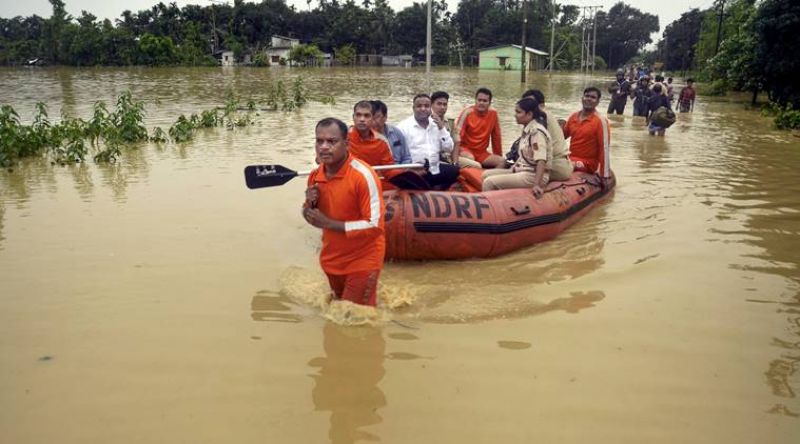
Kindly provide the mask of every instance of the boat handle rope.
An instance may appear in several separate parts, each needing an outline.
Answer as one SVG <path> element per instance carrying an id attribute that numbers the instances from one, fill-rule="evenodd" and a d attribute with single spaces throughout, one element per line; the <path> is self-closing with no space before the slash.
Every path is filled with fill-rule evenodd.
<path id="1" fill-rule="evenodd" d="M 593 186 L 600 187 L 601 185 L 597 183 L 592 182 L 587 179 L 583 179 L 582 181 L 570 183 L 563 182 L 557 187 L 549 189 L 544 190 L 544 193 L 546 193 L 562 189 L 569 187 L 573 187 L 580 186 L 588 184 Z"/>

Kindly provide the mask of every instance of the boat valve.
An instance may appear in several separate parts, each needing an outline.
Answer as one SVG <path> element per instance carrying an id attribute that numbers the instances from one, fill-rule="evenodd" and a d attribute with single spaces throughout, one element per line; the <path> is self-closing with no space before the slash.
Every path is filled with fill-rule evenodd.
<path id="1" fill-rule="evenodd" d="M 523 209 L 519 209 L 519 210 L 513 207 L 510 208 L 513 213 L 518 216 L 528 214 L 532 211 L 531 210 L 529 206 L 525 206 Z"/>

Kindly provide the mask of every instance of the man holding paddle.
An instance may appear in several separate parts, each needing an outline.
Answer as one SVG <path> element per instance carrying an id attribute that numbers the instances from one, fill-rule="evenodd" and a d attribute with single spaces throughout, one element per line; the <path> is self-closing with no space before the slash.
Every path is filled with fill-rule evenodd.
<path id="1" fill-rule="evenodd" d="M 375 172 L 366 163 L 349 154 L 348 129 L 345 123 L 335 118 L 327 118 L 318 122 L 315 131 L 316 135 L 315 150 L 320 166 L 309 175 L 303 214 L 308 223 L 323 230 L 320 263 L 329 280 L 333 298 L 358 304 L 376 306 L 377 285 L 385 254 L 384 204 L 380 182 Z"/>

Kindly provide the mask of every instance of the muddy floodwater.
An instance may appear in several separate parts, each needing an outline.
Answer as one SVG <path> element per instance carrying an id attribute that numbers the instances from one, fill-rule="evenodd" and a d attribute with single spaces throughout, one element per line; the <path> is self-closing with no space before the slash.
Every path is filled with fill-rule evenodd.
<path id="1" fill-rule="evenodd" d="M 313 125 L 324 116 L 349 120 L 355 100 L 379 97 L 388 104 L 390 123 L 411 115 L 411 96 L 428 88 L 423 70 L 153 69 L 0 69 L 0 98 L 30 123 L 36 101 L 48 103 L 51 116 L 89 117 L 95 100 L 111 103 L 126 89 L 147 105 L 146 126 L 167 128 L 180 116 L 222 105 L 229 90 L 244 99 L 264 100 L 267 82 L 303 76 L 312 96 L 334 95 L 335 105 L 314 102 L 294 112 L 259 112 L 254 125 L 230 131 L 223 128 L 201 130 L 188 144 L 144 144 L 125 150 L 117 164 L 56 166 L 43 159 L 26 160 L 0 173 L 0 443 L 355 443 L 798 443 L 800 435 L 800 138 L 778 130 L 736 98 L 699 98 L 693 114 L 681 116 L 664 138 L 650 137 L 628 103 L 625 117 L 612 117 L 612 164 L 619 185 L 613 194 L 555 240 L 490 260 L 387 263 L 381 278 L 378 313 L 321 304 L 328 286 L 317 262 L 321 234 L 299 216 L 305 181 L 299 178 L 277 188 L 246 190 L 241 169 L 248 164 L 280 164 L 300 171 L 313 165 Z M 544 90 L 549 111 L 562 118 L 579 109 L 582 87 L 612 78 L 533 74 L 525 87 L 517 73 L 435 70 L 429 85 L 451 93 L 450 117 L 456 117 L 480 85 L 492 88 L 507 150 L 519 130 L 512 117 L 515 99 L 529 86 Z"/>

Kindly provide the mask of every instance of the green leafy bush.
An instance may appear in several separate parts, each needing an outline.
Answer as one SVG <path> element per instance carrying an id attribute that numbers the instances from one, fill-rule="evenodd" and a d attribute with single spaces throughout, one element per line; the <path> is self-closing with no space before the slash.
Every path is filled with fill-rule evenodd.
<path id="1" fill-rule="evenodd" d="M 762 115 L 773 117 L 776 128 L 781 129 L 800 129 L 800 110 L 795 110 L 790 104 L 783 107 L 773 101 L 768 104 L 762 110 Z"/>

